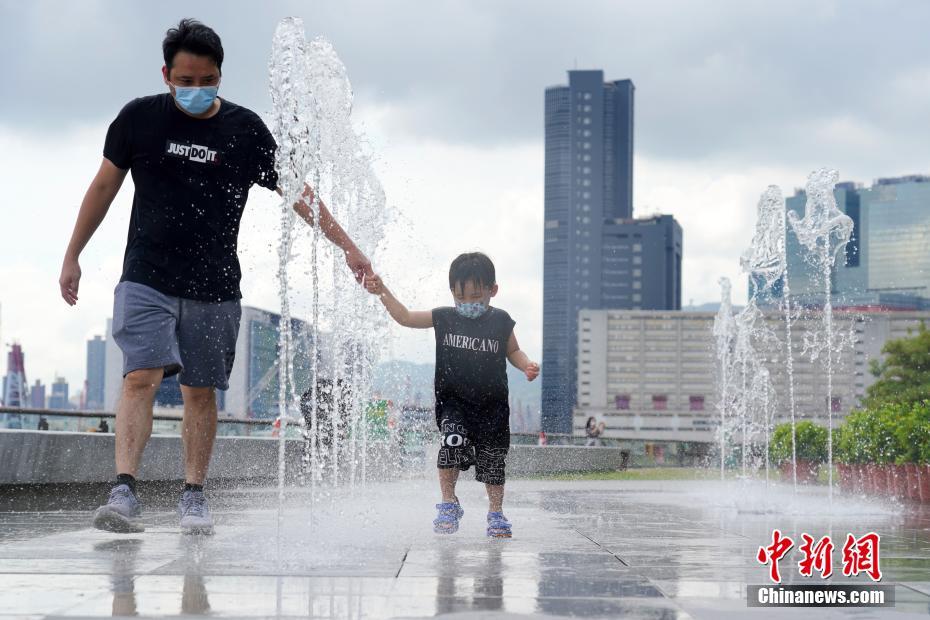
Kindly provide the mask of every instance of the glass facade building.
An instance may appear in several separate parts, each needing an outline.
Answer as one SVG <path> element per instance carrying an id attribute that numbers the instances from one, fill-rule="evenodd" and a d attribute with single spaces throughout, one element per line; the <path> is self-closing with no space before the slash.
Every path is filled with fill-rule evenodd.
<path id="1" fill-rule="evenodd" d="M 930 178 L 918 177 L 913 181 L 906 177 L 902 182 L 891 183 L 886 179 L 861 193 L 868 231 L 868 263 L 865 271 L 868 289 L 877 293 L 892 294 L 930 299 Z"/>
<path id="2" fill-rule="evenodd" d="M 568 71 L 569 85 L 551 87 L 545 90 L 545 181 L 542 391 L 542 429 L 548 432 L 571 432 L 573 408 L 577 392 L 578 312 L 583 309 L 622 308 L 678 309 L 680 305 L 681 228 L 670 216 L 633 220 L 632 213 L 634 84 L 629 79 L 605 83 L 602 70 Z"/>
<path id="3" fill-rule="evenodd" d="M 106 343 L 101 336 L 96 336 L 91 340 L 87 340 L 86 381 L 85 410 L 103 410 L 105 395 L 105 365 Z"/>
<path id="4" fill-rule="evenodd" d="M 231 417 L 273 419 L 278 416 L 279 394 L 278 353 L 281 318 L 279 314 L 243 305 L 236 351 L 236 359 L 229 381 L 229 389 L 223 395 L 223 408 Z M 310 386 L 312 371 L 313 332 L 311 323 L 292 317 L 291 322 L 291 332 L 294 338 L 293 370 L 298 396 Z M 318 369 L 322 371 L 330 360 L 326 356 L 328 345 L 325 334 L 320 333 L 320 346 L 317 351 Z"/>
<path id="5" fill-rule="evenodd" d="M 835 194 L 838 208 L 854 221 L 853 233 L 844 255 L 840 255 L 831 276 L 831 291 L 835 306 L 874 309 L 918 310 L 930 308 L 930 210 L 930 176 L 912 175 L 903 177 L 878 179 L 871 187 L 866 188 L 847 182 L 837 184 Z M 789 283 L 792 298 L 805 305 L 819 305 L 823 303 L 825 285 L 821 275 L 815 273 L 804 260 L 801 246 L 791 227 L 786 225 L 786 243 Z M 786 199 L 786 208 L 803 217 L 807 196 L 803 190 Z M 777 303 L 783 296 L 784 283 L 780 281 L 762 302 Z"/>

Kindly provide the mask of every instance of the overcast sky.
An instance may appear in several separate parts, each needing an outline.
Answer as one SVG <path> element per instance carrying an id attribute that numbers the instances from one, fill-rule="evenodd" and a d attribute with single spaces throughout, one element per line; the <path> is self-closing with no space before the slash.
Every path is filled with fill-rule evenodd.
<path id="1" fill-rule="evenodd" d="M 373 148 L 390 205 L 401 214 L 377 266 L 412 306 L 427 308 L 448 303 L 443 282 L 449 261 L 462 250 L 483 249 L 497 262 L 501 289 L 497 302 L 515 317 L 520 341 L 533 359 L 541 355 L 543 170 L 543 89 L 567 81 L 566 69 L 603 68 L 607 80 L 631 78 L 636 86 L 634 201 L 636 214 L 673 213 L 684 226 L 683 299 L 697 303 L 716 300 L 718 276 L 733 278 L 736 300 L 746 296 L 737 258 L 750 239 L 758 195 L 773 182 L 790 194 L 816 166 L 835 166 L 843 178 L 867 183 L 876 177 L 928 171 L 930 71 L 926 26 L 930 21 L 930 3 L 882 1 L 586 2 L 193 2 L 28 2 L 0 0 L 0 55 L 4 60 L 0 105 L 0 293 L 3 342 L 20 341 L 26 352 L 27 378 L 49 382 L 59 372 L 76 387 L 85 379 L 84 339 L 103 331 L 119 276 L 131 201 L 131 183 L 126 184 L 81 260 L 84 274 L 79 305 L 69 309 L 58 296 L 57 277 L 81 198 L 99 164 L 106 127 L 126 101 L 162 91 L 160 43 L 166 29 L 183 17 L 197 17 L 218 31 L 226 48 L 221 96 L 268 115 L 267 67 L 273 30 L 282 16 L 302 16 L 309 36 L 327 36 L 345 62 L 355 90 L 355 117 Z M 276 201 L 261 188 L 253 190 L 240 239 L 244 303 L 275 309 L 273 263 L 268 244 L 275 241 Z M 386 355 L 417 361 L 430 360 L 431 335 L 397 329 Z"/>

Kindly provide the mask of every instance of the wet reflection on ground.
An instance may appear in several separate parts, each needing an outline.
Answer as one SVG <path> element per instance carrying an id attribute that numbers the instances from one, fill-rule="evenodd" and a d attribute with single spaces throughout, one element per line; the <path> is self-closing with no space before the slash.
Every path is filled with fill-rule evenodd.
<path id="1" fill-rule="evenodd" d="M 739 617 L 762 612 L 774 617 L 799 617 L 787 609 L 746 609 L 746 585 L 766 583 L 767 569 L 754 560 L 758 547 L 768 543 L 774 526 L 797 538 L 802 531 L 841 539 L 848 532 L 878 531 L 882 536 L 881 561 L 885 583 L 897 584 L 895 609 L 818 610 L 818 617 L 926 617 L 930 608 L 930 512 L 913 506 L 887 506 L 840 498 L 827 517 L 825 499 L 813 490 L 793 499 L 788 491 L 684 482 L 564 482 L 518 481 L 510 485 L 507 511 L 516 528 L 513 540 L 488 540 L 484 535 L 484 502 L 479 485 L 462 485 L 466 514 L 458 534 L 438 538 L 430 532 L 434 488 L 429 481 L 410 481 L 314 495 L 299 489 L 292 493 L 279 526 L 274 490 L 215 492 L 216 536 L 182 537 L 170 511 L 154 509 L 146 513 L 146 533 L 119 536 L 86 528 L 89 513 L 0 512 L 0 529 L 9 524 L 17 533 L 0 539 L 0 619 L 55 615 L 72 617 L 153 616 L 369 618 L 430 617 L 469 612 L 485 617 L 513 615 L 654 618 L 658 619 Z M 797 573 L 796 559 L 781 563 L 785 583 L 813 583 Z M 834 574 L 832 581 L 846 584 L 850 579 Z"/>

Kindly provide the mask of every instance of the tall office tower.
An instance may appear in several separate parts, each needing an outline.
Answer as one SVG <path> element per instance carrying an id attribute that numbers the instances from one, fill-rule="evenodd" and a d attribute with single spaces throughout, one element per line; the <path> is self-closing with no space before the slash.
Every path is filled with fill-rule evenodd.
<path id="1" fill-rule="evenodd" d="M 860 217 L 862 227 L 861 262 L 856 262 L 860 272 L 854 276 L 848 266 L 837 273 L 837 284 L 856 305 L 888 306 L 900 309 L 930 309 L 930 253 L 926 250 L 930 244 L 930 176 L 910 175 L 896 178 L 880 178 L 870 187 L 860 191 L 861 202 Z M 856 300 L 850 293 L 862 290 L 866 292 L 865 299 Z"/>
<path id="2" fill-rule="evenodd" d="M 46 390 L 45 385 L 41 383 L 41 381 L 37 379 L 34 385 L 30 388 L 29 399 L 30 407 L 36 409 L 43 409 L 47 406 L 45 400 L 46 394 Z"/>
<path id="3" fill-rule="evenodd" d="M 57 377 L 51 387 L 51 393 L 48 400 L 48 408 L 55 410 L 66 410 L 71 408 L 69 400 L 69 385 L 64 377 Z"/>
<path id="4" fill-rule="evenodd" d="M 7 372 L 3 380 L 3 396 L 2 405 L 9 407 L 25 407 L 29 404 L 27 399 L 28 391 L 24 367 L 24 354 L 20 344 L 13 343 L 7 357 Z"/>
<path id="5" fill-rule="evenodd" d="M 569 85 L 545 89 L 545 196 L 542 408 L 543 431 L 571 433 L 573 407 L 576 401 L 578 312 L 583 309 L 680 309 L 681 229 L 671 216 L 634 220 L 632 214 L 634 85 L 629 79 L 604 83 L 602 70 L 568 71 Z M 656 264 L 645 259 L 657 252 L 663 259 Z"/>
<path id="6" fill-rule="evenodd" d="M 830 281 L 834 307 L 852 307 L 864 310 L 909 310 L 930 309 L 930 255 L 925 251 L 930 239 L 930 176 L 911 175 L 902 177 L 877 179 L 870 188 L 848 182 L 838 183 L 834 191 L 838 208 L 853 220 L 853 234 L 844 254 L 839 255 Z M 819 306 L 824 300 L 825 283 L 822 274 L 817 273 L 805 262 L 801 244 L 789 225 L 786 231 L 786 248 L 789 283 L 792 298 L 800 305 Z M 803 189 L 786 199 L 786 208 L 803 217 L 807 196 Z M 778 282 L 771 292 L 760 299 L 765 303 L 779 303 L 784 294 L 782 282 Z M 754 283 L 750 281 L 751 293 Z"/>
<path id="7" fill-rule="evenodd" d="M 85 396 L 85 410 L 103 410 L 105 397 L 105 381 L 106 343 L 101 336 L 95 335 L 93 339 L 87 341 L 86 383 Z"/>

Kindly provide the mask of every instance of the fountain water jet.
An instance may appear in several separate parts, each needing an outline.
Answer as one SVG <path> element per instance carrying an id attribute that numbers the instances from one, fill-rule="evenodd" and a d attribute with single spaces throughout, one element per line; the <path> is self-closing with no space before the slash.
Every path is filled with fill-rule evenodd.
<path id="1" fill-rule="evenodd" d="M 833 410 L 834 406 L 833 377 L 843 360 L 840 354 L 853 340 L 854 330 L 851 321 L 849 330 L 840 330 L 834 325 L 831 278 L 837 256 L 850 240 L 854 222 L 837 208 L 833 192 L 838 176 L 835 170 L 821 169 L 810 174 L 807 186 L 807 200 L 804 219 L 792 212 L 786 212 L 784 199 L 778 188 L 771 185 L 763 194 L 758 204 L 758 219 L 751 247 L 741 257 L 742 268 L 750 277 L 752 292 L 745 309 L 730 320 L 729 285 L 725 289 L 725 298 L 714 324 L 719 374 L 719 389 L 721 416 L 721 471 L 723 475 L 726 428 L 726 412 L 732 409 L 742 434 L 743 474 L 748 470 L 748 452 L 759 425 L 764 429 L 767 454 L 773 418 L 772 413 L 779 400 L 766 365 L 779 364 L 780 352 L 786 352 L 787 388 L 791 417 L 791 457 L 794 489 L 797 493 L 797 456 L 796 433 L 797 406 L 794 389 L 792 328 L 795 318 L 788 279 L 786 237 L 789 227 L 797 235 L 802 251 L 802 258 L 816 270 L 823 284 L 822 328 L 811 327 L 812 321 L 804 322 L 804 352 L 814 362 L 822 362 L 825 375 L 828 436 L 829 498 L 832 503 Z M 781 343 L 759 305 L 777 296 L 782 297 L 785 344 Z M 766 475 L 768 480 L 769 461 L 766 453 Z M 776 286 L 780 283 L 782 288 L 780 296 Z M 734 387 L 734 375 L 739 378 Z"/>
<path id="2" fill-rule="evenodd" d="M 822 350 L 826 357 L 828 437 L 829 490 L 831 501 L 833 488 L 832 455 L 833 423 L 833 355 L 835 347 L 832 302 L 832 271 L 836 263 L 836 256 L 844 250 L 852 235 L 854 224 L 852 219 L 837 208 L 834 190 L 838 177 L 838 172 L 832 169 L 822 168 L 811 173 L 806 186 L 807 198 L 804 218 L 799 218 L 795 212 L 788 212 L 787 219 L 800 242 L 807 250 L 804 259 L 822 275 L 824 286 L 824 299 L 822 315 L 824 334 L 822 338 L 809 341 L 812 358 L 816 359 Z"/>
<path id="3" fill-rule="evenodd" d="M 322 201 L 366 253 L 377 249 L 387 217 L 384 193 L 372 167 L 371 159 L 351 122 L 352 92 L 346 69 L 330 43 L 322 38 L 306 41 L 302 20 L 290 17 L 281 21 L 275 33 L 270 67 L 271 92 L 274 109 L 272 131 L 278 143 L 276 163 L 282 193 L 278 275 L 281 316 L 279 331 L 279 410 L 281 446 L 279 450 L 279 499 L 283 499 L 286 468 L 283 445 L 289 419 L 304 426 L 306 464 L 313 493 L 325 476 L 334 486 L 348 475 L 350 485 L 367 477 L 367 407 L 371 392 L 371 373 L 387 322 L 374 306 L 376 301 L 358 285 L 344 263 L 342 253 L 320 242 L 320 228 L 314 224 L 309 235 L 309 265 L 303 273 L 311 275 L 309 351 L 301 351 L 292 333 L 291 317 L 295 303 L 306 292 L 290 283 L 295 262 L 302 258 L 293 248 L 305 246 L 304 227 L 296 227 L 292 205 L 305 197 L 305 183 L 312 187 L 311 213 L 314 222 L 319 222 Z M 295 357 L 309 354 L 309 379 L 302 373 L 295 376 Z M 306 418 L 300 414 L 299 384 L 307 384 L 303 406 L 309 409 Z M 321 291 L 329 296 L 331 304 L 321 305 Z M 325 346 L 322 341 L 324 323 L 329 329 Z"/>
<path id="4" fill-rule="evenodd" d="M 785 202 L 780 189 L 774 185 L 768 187 L 760 198 L 757 208 L 757 220 L 754 235 L 750 246 L 741 257 L 741 267 L 750 277 L 753 286 L 749 306 L 756 306 L 759 299 L 772 294 L 777 283 L 787 283 L 787 264 L 785 234 L 786 230 L 786 213 Z M 771 430 L 771 422 L 768 418 L 768 412 L 772 404 L 769 395 L 774 392 L 768 371 L 763 367 L 764 373 L 754 372 L 753 395 L 763 395 L 763 405 L 766 445 L 766 477 L 768 480 L 768 446 Z M 796 421 L 789 322 L 788 331 L 788 370 L 789 396 L 791 416 L 793 462 L 796 462 L 794 441 Z M 772 342 L 778 341 L 775 334 L 768 330 L 763 322 L 763 338 Z M 763 384 L 759 382 L 763 376 L 767 381 Z M 794 474 L 794 483 L 796 488 L 796 474 Z"/>
<path id="5" fill-rule="evenodd" d="M 726 414 L 730 395 L 730 361 L 734 328 L 731 298 L 731 284 L 729 279 L 721 276 L 719 283 L 721 290 L 721 304 L 714 321 L 713 332 L 716 343 L 716 354 L 718 362 L 718 406 L 720 413 L 719 441 L 720 459 L 720 474 L 723 481 L 725 474 L 726 432 Z"/>

